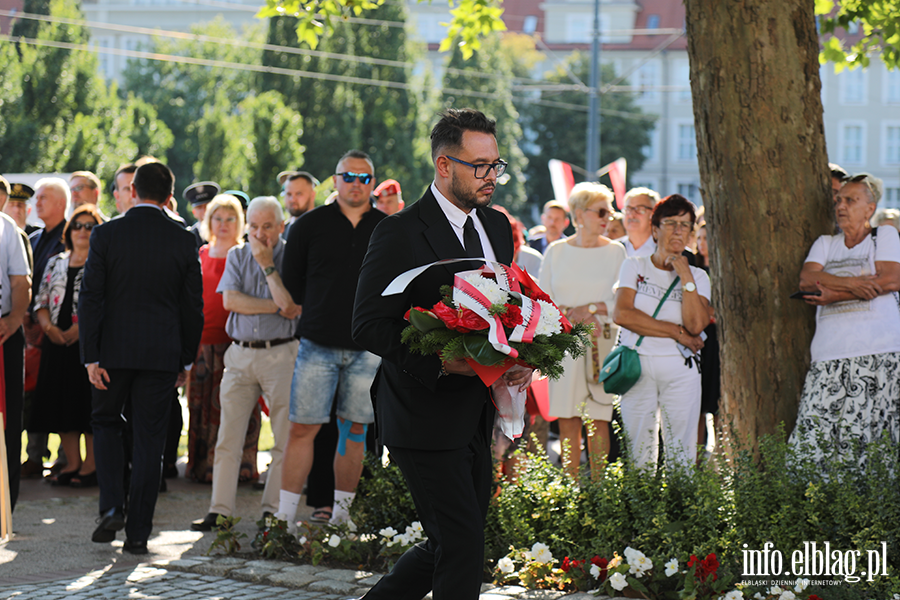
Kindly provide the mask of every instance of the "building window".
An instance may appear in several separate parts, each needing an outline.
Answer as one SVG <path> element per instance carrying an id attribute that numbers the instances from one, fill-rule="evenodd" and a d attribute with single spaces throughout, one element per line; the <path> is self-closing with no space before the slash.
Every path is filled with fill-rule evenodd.
<path id="1" fill-rule="evenodd" d="M 652 14 L 648 16 L 646 27 L 648 29 L 658 29 L 660 22 L 660 16 L 657 14 Z"/>
<path id="2" fill-rule="evenodd" d="M 854 21 L 849 23 L 847 27 L 847 33 L 850 35 L 857 35 L 859 32 L 859 21 Z"/>
<path id="3" fill-rule="evenodd" d="M 690 103 L 692 99 L 690 85 L 690 69 L 688 60 L 677 60 L 675 66 L 674 78 L 675 77 L 674 85 L 680 88 L 675 97 L 677 102 L 682 103 Z"/>
<path id="4" fill-rule="evenodd" d="M 840 144 L 841 150 L 841 163 L 848 165 L 862 165 L 865 161 L 865 130 L 863 124 L 846 124 L 841 127 L 841 140 Z"/>
<path id="5" fill-rule="evenodd" d="M 885 187 L 884 194 L 882 201 L 882 207 L 887 208 L 900 208 L 900 187 Z"/>
<path id="6" fill-rule="evenodd" d="M 415 16 L 416 22 L 416 28 L 417 37 L 427 43 L 438 43 L 446 37 L 447 27 L 440 24 L 448 19 L 442 14 L 419 14 Z"/>
<path id="7" fill-rule="evenodd" d="M 900 123 L 885 126 L 883 130 L 884 141 L 883 154 L 883 165 L 900 165 Z"/>
<path id="8" fill-rule="evenodd" d="M 696 139 L 694 123 L 681 123 L 677 125 L 677 157 L 679 161 L 695 161 L 697 157 Z"/>
<path id="9" fill-rule="evenodd" d="M 900 69 L 889 70 L 883 66 L 883 70 L 884 76 L 883 80 L 884 84 L 884 104 L 900 104 Z"/>
<path id="10" fill-rule="evenodd" d="M 536 30 L 538 22 L 538 17 L 533 15 L 525 16 L 523 24 L 523 33 L 530 34 L 534 33 Z"/>
<path id="11" fill-rule="evenodd" d="M 687 183 L 678 183 L 677 188 L 677 193 L 683 196 L 694 203 L 698 205 L 699 197 L 699 189 L 697 184 L 693 182 Z"/>
<path id="12" fill-rule="evenodd" d="M 838 84 L 840 91 L 840 102 L 843 104 L 856 105 L 863 105 L 867 103 L 867 82 L 868 78 L 865 70 L 861 68 L 851 70 L 846 70 L 838 76 Z"/>
<path id="13" fill-rule="evenodd" d="M 659 63 L 655 61 L 648 61 L 642 65 L 637 72 L 637 84 L 641 90 L 637 98 L 638 102 L 655 103 L 659 103 L 659 97 L 657 89 L 660 80 L 659 67 Z"/>
<path id="14" fill-rule="evenodd" d="M 586 13 L 569 13 L 566 19 L 566 35 L 565 42 L 570 43 L 591 43 L 593 32 L 593 16 Z M 600 13 L 600 23 L 601 41 L 606 42 L 607 40 L 609 28 L 609 15 Z"/>
<path id="15" fill-rule="evenodd" d="M 659 130 L 658 127 L 649 133 L 649 144 L 642 148 L 642 152 L 647 163 L 656 163 L 659 159 Z"/>

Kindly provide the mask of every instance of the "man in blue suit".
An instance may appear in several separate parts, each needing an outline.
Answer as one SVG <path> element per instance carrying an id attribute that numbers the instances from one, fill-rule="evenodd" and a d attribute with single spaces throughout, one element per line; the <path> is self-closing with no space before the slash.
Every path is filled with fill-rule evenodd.
<path id="1" fill-rule="evenodd" d="M 173 195 L 174 177 L 166 165 L 156 162 L 142 165 L 136 170 L 131 189 L 136 203 L 125 215 L 93 229 L 79 301 L 79 324 L 82 358 L 94 387 L 92 421 L 100 494 L 100 519 L 91 539 L 96 542 L 112 542 L 119 529 L 126 528 L 125 552 L 145 555 L 160 483 L 162 457 L 173 387 L 182 383 L 197 351 L 203 327 L 201 271 L 194 236 L 167 218 L 162 209 Z M 130 396 L 134 443 L 127 523 L 125 518 L 123 481 L 124 461 L 122 409 Z"/>

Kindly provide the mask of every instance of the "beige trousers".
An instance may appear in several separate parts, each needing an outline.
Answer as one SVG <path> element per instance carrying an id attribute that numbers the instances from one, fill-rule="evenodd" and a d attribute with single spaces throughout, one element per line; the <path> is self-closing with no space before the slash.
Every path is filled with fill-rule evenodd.
<path id="1" fill-rule="evenodd" d="M 289 411 L 291 382 L 299 344 L 298 339 L 269 349 L 249 349 L 233 344 L 226 352 L 224 359 L 225 369 L 220 387 L 221 414 L 213 470 L 212 498 L 209 512 L 230 516 L 234 513 L 237 487 L 244 441 L 250 416 L 259 396 L 263 395 L 267 404 L 274 438 L 274 446 L 271 451 L 272 460 L 268 470 L 262 501 L 262 512 L 277 512 L 281 487 L 283 454 L 289 435 Z"/>

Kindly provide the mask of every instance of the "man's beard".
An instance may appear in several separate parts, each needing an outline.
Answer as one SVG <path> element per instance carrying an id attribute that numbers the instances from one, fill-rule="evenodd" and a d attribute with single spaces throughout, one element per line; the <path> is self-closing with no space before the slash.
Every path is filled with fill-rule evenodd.
<path id="1" fill-rule="evenodd" d="M 288 209 L 289 214 L 294 218 L 300 217 L 301 216 L 307 212 L 308 212 L 308 208 L 297 208 L 295 209 Z"/>
<path id="2" fill-rule="evenodd" d="M 466 190 L 454 175 L 451 179 L 449 188 L 454 197 L 464 208 L 471 209 L 483 208 L 489 205 L 491 201 L 493 190 L 490 196 L 480 200 L 477 195 L 477 192 L 485 187 L 490 187 L 495 190 L 494 186 L 486 182 L 476 190 L 472 191 Z"/>

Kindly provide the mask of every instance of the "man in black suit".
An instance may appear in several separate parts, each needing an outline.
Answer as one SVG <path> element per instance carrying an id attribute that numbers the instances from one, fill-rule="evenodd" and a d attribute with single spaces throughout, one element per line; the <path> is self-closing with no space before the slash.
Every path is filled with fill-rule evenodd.
<path id="1" fill-rule="evenodd" d="M 382 221 L 373 233 L 359 279 L 353 321 L 353 338 L 363 347 L 384 359 L 372 387 L 378 435 L 405 476 L 428 540 L 404 554 L 392 570 L 364 597 L 368 599 L 419 600 L 432 589 L 434 600 L 465 600 L 478 598 L 482 578 L 484 555 L 484 526 L 491 486 L 491 432 L 496 412 L 487 389 L 465 361 L 442 362 L 438 357 L 413 354 L 400 341 L 405 312 L 412 306 L 430 307 L 440 300 L 440 285 L 452 284 L 454 273 L 482 263 L 457 263 L 431 268 L 414 280 L 403 293 L 386 297 L 380 295 L 397 274 L 445 258 L 483 257 L 509 265 L 513 256 L 513 243 L 508 218 L 488 207 L 498 178 L 507 166 L 500 158 L 495 137 L 496 123 L 475 109 L 447 110 L 431 132 L 435 180 L 419 201 Z M 532 374 L 507 377 L 509 384 L 525 385 Z"/>
<path id="2" fill-rule="evenodd" d="M 91 539 L 96 542 L 113 542 L 116 531 L 126 527 L 125 552 L 146 554 L 160 482 L 162 456 L 173 388 L 184 380 L 197 351 L 203 327 L 201 271 L 194 236 L 167 218 L 161 209 L 173 195 L 174 177 L 166 166 L 155 161 L 138 167 L 131 186 L 135 204 L 125 215 L 93 229 L 79 300 L 79 324 L 82 358 L 94 387 L 92 421 L 100 496 L 100 522 Z M 133 456 L 127 524 L 125 520 L 123 479 L 124 461 L 122 409 L 130 396 L 133 431 Z"/>

